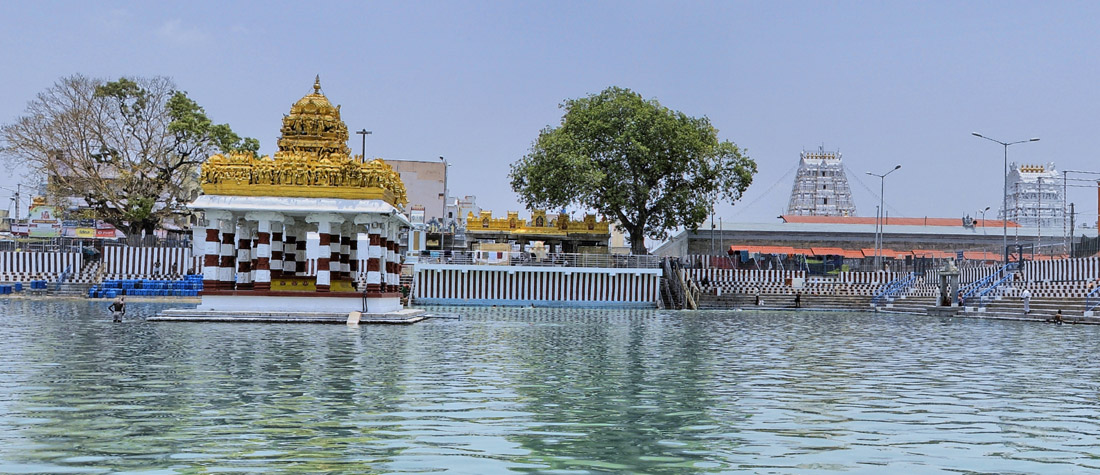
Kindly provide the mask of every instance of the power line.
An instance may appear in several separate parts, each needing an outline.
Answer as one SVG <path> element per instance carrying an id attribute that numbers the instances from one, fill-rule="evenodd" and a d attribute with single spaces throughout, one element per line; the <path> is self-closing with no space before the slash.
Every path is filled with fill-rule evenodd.
<path id="1" fill-rule="evenodd" d="M 797 168 L 797 164 L 788 169 L 788 170 L 785 174 L 778 179 L 762 194 L 752 201 L 740 207 L 735 206 L 735 210 L 733 214 L 734 217 L 741 215 L 745 211 L 752 208 L 758 202 L 772 193 L 777 185 L 788 179 Z"/>
<path id="2" fill-rule="evenodd" d="M 854 177 L 855 181 L 863 187 L 863 189 L 870 193 L 874 197 L 879 198 L 884 203 L 884 207 L 888 208 L 893 211 L 894 214 L 900 216 L 901 214 L 898 210 L 882 199 L 879 194 L 875 192 L 863 182 L 859 179 L 859 175 L 851 171 L 847 165 L 844 165 L 845 172 L 850 176 Z"/>

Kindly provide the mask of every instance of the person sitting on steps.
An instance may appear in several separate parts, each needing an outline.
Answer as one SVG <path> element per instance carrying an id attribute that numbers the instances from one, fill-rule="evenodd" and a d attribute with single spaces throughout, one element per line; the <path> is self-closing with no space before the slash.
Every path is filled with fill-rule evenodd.
<path id="1" fill-rule="evenodd" d="M 1047 320 L 1046 321 L 1050 323 L 1063 324 L 1064 320 L 1061 309 L 1058 309 L 1055 315 L 1051 318 Z"/>

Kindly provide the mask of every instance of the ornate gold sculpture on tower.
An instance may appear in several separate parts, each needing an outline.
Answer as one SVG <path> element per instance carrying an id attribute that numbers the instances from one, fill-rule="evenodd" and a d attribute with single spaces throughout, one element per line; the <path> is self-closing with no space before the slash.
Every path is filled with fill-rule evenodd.
<path id="1" fill-rule="evenodd" d="M 354 199 L 381 199 L 399 208 L 407 202 L 405 189 L 399 175 L 380 158 L 367 162 L 360 156 L 352 156 L 347 145 L 348 129 L 340 117 L 340 106 L 335 106 L 322 94 L 318 76 L 313 87 L 313 91 L 292 105 L 289 115 L 284 116 L 277 151 L 273 157 L 265 156 L 257 158 L 248 153 L 217 154 L 208 158 L 201 166 L 201 185 L 205 194 L 218 195 L 298 197 Z"/>

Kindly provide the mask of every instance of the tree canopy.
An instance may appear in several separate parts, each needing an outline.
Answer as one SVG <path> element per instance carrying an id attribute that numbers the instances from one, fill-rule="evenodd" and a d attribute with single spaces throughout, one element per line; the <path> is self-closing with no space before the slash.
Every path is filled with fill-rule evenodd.
<path id="1" fill-rule="evenodd" d="M 666 239 L 669 230 L 681 227 L 697 230 L 719 199 L 735 202 L 749 186 L 756 171 L 756 163 L 732 142 L 719 140 L 717 130 L 706 117 L 697 118 L 666 108 L 653 99 L 647 100 L 629 89 L 611 87 L 597 94 L 565 101 L 561 106 L 565 111 L 560 126 L 543 128 L 526 156 L 511 165 L 511 186 L 526 205 L 532 208 L 554 208 L 577 205 L 591 209 L 618 221 L 619 228 L 628 233 L 633 254 L 645 254 L 644 238 Z"/>
<path id="2" fill-rule="evenodd" d="M 61 79 L 29 102 L 24 115 L 12 123 L 0 126 L 0 154 L 11 163 L 24 164 L 47 181 L 51 202 L 62 205 L 70 197 L 82 198 L 95 215 L 131 235 L 144 231 L 150 234 L 165 218 L 185 212 L 185 204 L 194 198 L 198 186 L 197 177 L 198 165 L 211 154 L 218 152 L 244 151 L 256 153 L 260 145 L 256 139 L 238 137 L 227 124 L 215 124 L 205 115 L 205 111 L 167 78 L 121 78 L 113 82 L 74 75 Z"/>

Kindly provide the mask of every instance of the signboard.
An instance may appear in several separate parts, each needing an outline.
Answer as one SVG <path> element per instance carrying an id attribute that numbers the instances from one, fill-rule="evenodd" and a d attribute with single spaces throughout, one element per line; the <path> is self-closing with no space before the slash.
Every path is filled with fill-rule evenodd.
<path id="1" fill-rule="evenodd" d="M 425 224 L 425 210 L 423 206 L 419 205 L 413 205 L 410 212 L 409 217 L 411 224 Z"/>
<path id="2" fill-rule="evenodd" d="M 78 238 L 96 238 L 96 231 L 94 228 L 86 227 L 79 227 L 75 229 L 75 236 Z"/>
<path id="3" fill-rule="evenodd" d="M 105 221 L 99 220 L 95 220 L 95 238 L 113 239 L 117 237 L 121 234 L 116 232 L 116 228 L 111 224 Z"/>
<path id="4" fill-rule="evenodd" d="M 57 212 L 55 208 L 50 206 L 36 206 L 31 208 L 28 218 L 28 224 L 29 228 L 28 235 L 31 237 L 44 237 L 48 238 L 61 236 L 62 223 L 57 217 Z"/>

